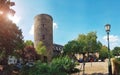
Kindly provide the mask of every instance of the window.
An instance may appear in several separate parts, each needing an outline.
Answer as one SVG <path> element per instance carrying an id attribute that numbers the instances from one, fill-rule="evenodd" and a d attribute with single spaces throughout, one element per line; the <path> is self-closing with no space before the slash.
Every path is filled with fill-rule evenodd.
<path id="1" fill-rule="evenodd" d="M 42 39 L 44 40 L 45 39 L 45 35 L 42 35 Z"/>
<path id="2" fill-rule="evenodd" d="M 43 59 L 43 61 L 47 63 L 47 56 L 44 56 Z"/>
<path id="3" fill-rule="evenodd" d="M 45 24 L 42 24 L 42 27 L 45 27 Z"/>

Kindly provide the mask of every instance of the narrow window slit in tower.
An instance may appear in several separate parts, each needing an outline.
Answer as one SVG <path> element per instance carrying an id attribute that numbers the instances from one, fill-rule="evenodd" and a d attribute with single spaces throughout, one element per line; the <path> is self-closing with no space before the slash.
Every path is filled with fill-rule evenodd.
<path id="1" fill-rule="evenodd" d="M 41 25 L 44 27 L 44 24 Z"/>
<path id="2" fill-rule="evenodd" d="M 45 39 L 45 35 L 42 35 L 42 39 L 44 40 Z"/>

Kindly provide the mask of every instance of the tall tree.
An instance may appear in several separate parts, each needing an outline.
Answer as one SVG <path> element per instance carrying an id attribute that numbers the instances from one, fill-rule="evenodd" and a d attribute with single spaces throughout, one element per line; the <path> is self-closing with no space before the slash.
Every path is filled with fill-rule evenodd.
<path id="1" fill-rule="evenodd" d="M 21 28 L 20 30 L 18 26 L 16 26 L 16 24 L 12 22 L 12 21 L 8 19 L 7 14 L 13 14 L 14 16 L 14 13 L 13 12 L 9 13 L 11 11 L 15 11 L 11 9 L 10 10 L 10 6 L 12 6 L 12 2 L 13 3 L 14 6 L 14 2 L 6 1 L 8 0 L 0 0 L 1 1 L 4 3 L 2 5 L 0 1 L 0 8 L 2 13 L 3 11 L 3 15 L 1 12 L 0 17 L 0 29 L 1 27 L 0 32 L 0 53 L 1 57 L 0 61 L 4 60 L 6 62 L 3 64 L 7 64 L 7 60 L 8 56 L 13 54 L 17 51 L 15 50 L 19 50 L 23 48 L 23 38 Z"/>
<path id="2" fill-rule="evenodd" d="M 82 34 L 80 34 L 77 39 L 77 40 L 79 43 L 81 47 L 79 50 L 79 53 L 83 53 L 81 54 L 86 53 L 87 48 L 87 44 L 86 46 L 87 42 L 86 39 L 87 41 L 86 35 Z"/>
<path id="3" fill-rule="evenodd" d="M 87 51 L 88 52 L 96 52 L 97 48 L 96 49 L 97 43 L 97 37 L 96 32 L 89 32 L 86 37 L 87 39 L 86 38 L 87 43 L 86 43 L 88 48 Z"/>
<path id="4" fill-rule="evenodd" d="M 108 50 L 106 46 L 102 46 L 102 47 L 99 53 L 99 57 L 103 62 L 107 57 L 108 59 Z"/>
<path id="5" fill-rule="evenodd" d="M 115 47 L 112 51 L 113 55 L 115 56 L 119 56 L 120 54 L 120 47 Z"/>
<path id="6" fill-rule="evenodd" d="M 70 41 L 65 45 L 63 49 L 64 55 L 66 55 L 66 54 L 70 56 L 70 57 L 74 59 L 75 56 L 73 56 L 79 52 L 79 46 L 80 46 L 78 42 L 79 41 L 73 40 L 71 41 Z"/>
<path id="7" fill-rule="evenodd" d="M 84 34 L 80 34 L 76 40 L 69 41 L 64 47 L 64 49 L 63 47 L 64 53 L 71 54 L 73 54 L 80 53 L 84 55 L 85 53 L 94 52 L 92 53 L 97 52 L 99 52 L 102 46 L 101 42 L 99 41 L 97 41 L 97 37 L 96 32 L 90 32 L 86 35 Z"/>
<path id="8" fill-rule="evenodd" d="M 83 49 L 79 49 L 83 51 L 79 51 L 82 52 L 83 53 L 84 52 L 85 53 L 94 52 L 92 53 L 97 52 L 100 50 L 101 46 L 101 45 L 100 41 L 97 41 L 97 37 L 96 32 L 90 32 L 86 35 L 84 34 L 80 34 L 77 39 L 77 40 L 81 45 Z"/>
<path id="9" fill-rule="evenodd" d="M 4 55 L 7 56 L 12 54 L 16 51 L 14 50 L 19 50 L 23 48 L 23 40 L 22 31 L 14 24 L 10 22 L 11 23 L 0 23 L 0 29 L 1 27 L 0 32 L 0 53 L 4 54 L 2 53 L 6 54 Z"/>

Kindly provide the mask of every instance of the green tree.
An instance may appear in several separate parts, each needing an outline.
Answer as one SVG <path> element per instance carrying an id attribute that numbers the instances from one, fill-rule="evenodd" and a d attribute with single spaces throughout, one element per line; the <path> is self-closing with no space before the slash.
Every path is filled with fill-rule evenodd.
<path id="1" fill-rule="evenodd" d="M 77 53 L 78 53 L 79 48 L 78 50 L 79 45 L 77 41 L 75 40 L 71 40 L 73 41 L 69 41 L 64 47 L 63 50 L 65 54 L 68 54 L 73 55 Z"/>
<path id="2" fill-rule="evenodd" d="M 14 55 L 16 51 L 16 50 L 20 50 L 23 49 L 24 45 L 23 42 L 23 38 L 21 29 L 20 29 L 15 25 L 17 24 L 15 24 L 10 21 L 3 23 L 2 21 L 0 24 L 0 29 L 1 27 L 0 32 L 0 55 L 3 55 L 3 57 L 1 58 L 5 59 L 6 57 L 6 60 L 9 55 Z"/>
<path id="3" fill-rule="evenodd" d="M 103 62 L 107 57 L 108 59 L 108 50 L 106 46 L 102 46 L 102 47 L 99 53 L 99 57 Z"/>
<path id="4" fill-rule="evenodd" d="M 115 56 L 119 56 L 120 54 L 120 47 L 115 47 L 112 51 L 113 55 Z"/>
<path id="5" fill-rule="evenodd" d="M 103 45 L 102 44 L 100 41 L 98 41 L 96 46 L 98 53 L 100 51 Z"/>
<path id="6" fill-rule="evenodd" d="M 16 24 L 12 22 L 12 21 L 8 19 L 7 14 L 15 15 L 13 14 L 16 12 L 9 7 L 13 5 L 10 4 L 13 4 L 14 6 L 14 2 L 10 2 L 6 0 L 0 0 L 0 9 L 3 13 L 4 14 L 0 14 L 0 29 L 1 27 L 0 32 L 0 60 L 3 64 L 7 64 L 7 59 L 9 55 L 13 55 L 19 50 L 23 49 L 24 45 L 23 44 L 23 38 L 21 28 L 20 30 L 18 26 L 16 26 Z M 12 11 L 11 13 L 9 12 Z"/>
<path id="7" fill-rule="evenodd" d="M 96 32 L 90 32 L 86 35 L 84 34 L 80 34 L 77 38 L 77 39 L 70 41 L 65 45 L 63 49 L 64 53 L 72 55 L 79 53 L 79 54 L 83 54 L 84 57 L 85 53 L 89 53 L 88 54 L 90 53 L 99 52 L 102 46 L 101 42 L 99 41 L 97 41 L 97 37 Z"/>
<path id="8" fill-rule="evenodd" d="M 87 37 L 86 41 L 87 39 L 87 48 L 88 46 L 87 52 L 96 52 L 97 50 L 96 45 L 97 47 L 97 37 L 96 32 L 90 32 L 89 34 L 88 32 L 86 39 Z"/>
<path id="9" fill-rule="evenodd" d="M 24 46 L 34 46 L 34 45 L 33 41 L 29 40 L 26 40 L 24 44 L 26 45 Z"/>
<path id="10" fill-rule="evenodd" d="M 36 49 L 37 53 L 41 55 L 45 55 L 46 51 L 46 48 L 41 41 L 40 41 L 37 46 Z"/>
<path id="11" fill-rule="evenodd" d="M 87 43 L 86 38 L 87 40 L 86 35 L 82 34 L 80 34 L 77 39 L 78 42 L 80 47 L 82 48 L 79 48 L 78 54 L 79 53 L 83 54 L 86 53 L 87 48 L 86 43 Z"/>
<path id="12" fill-rule="evenodd" d="M 66 55 L 66 54 L 70 57 L 75 61 L 77 59 L 75 55 L 76 54 L 81 53 L 79 52 L 81 48 L 81 47 L 80 43 L 76 40 L 71 40 L 73 41 L 70 41 L 65 45 L 63 49 L 64 55 Z"/>
<path id="13" fill-rule="evenodd" d="M 90 32 L 86 35 L 84 34 L 80 34 L 77 39 L 77 40 L 81 46 L 82 49 L 79 49 L 82 51 L 78 51 L 82 53 L 87 53 L 92 52 L 90 53 L 99 52 L 100 49 L 102 44 L 101 45 L 100 41 L 97 41 L 97 37 L 96 32 Z"/>

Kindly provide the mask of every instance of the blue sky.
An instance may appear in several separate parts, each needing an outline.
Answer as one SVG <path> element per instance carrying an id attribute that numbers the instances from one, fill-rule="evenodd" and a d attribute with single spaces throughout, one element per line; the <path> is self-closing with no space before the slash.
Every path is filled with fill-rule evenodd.
<path id="1" fill-rule="evenodd" d="M 33 40 L 34 42 L 34 35 L 30 33 L 33 33 L 32 27 L 34 22 L 34 16 L 44 13 L 51 15 L 53 17 L 54 27 L 54 32 L 53 36 L 54 42 L 55 43 L 63 45 L 67 43 L 69 41 L 75 39 L 78 35 L 83 33 L 86 34 L 89 32 L 94 31 L 96 31 L 97 32 L 98 40 L 102 42 L 105 46 L 107 44 L 106 37 L 106 33 L 104 27 L 104 25 L 108 23 L 111 24 L 110 41 L 110 45 L 112 50 L 114 46 L 120 46 L 120 31 L 119 33 L 120 25 L 120 0 L 10 0 L 16 2 L 16 5 L 13 7 L 16 11 L 16 15 L 19 19 L 17 25 L 22 29 L 25 41 L 26 40 Z"/>

